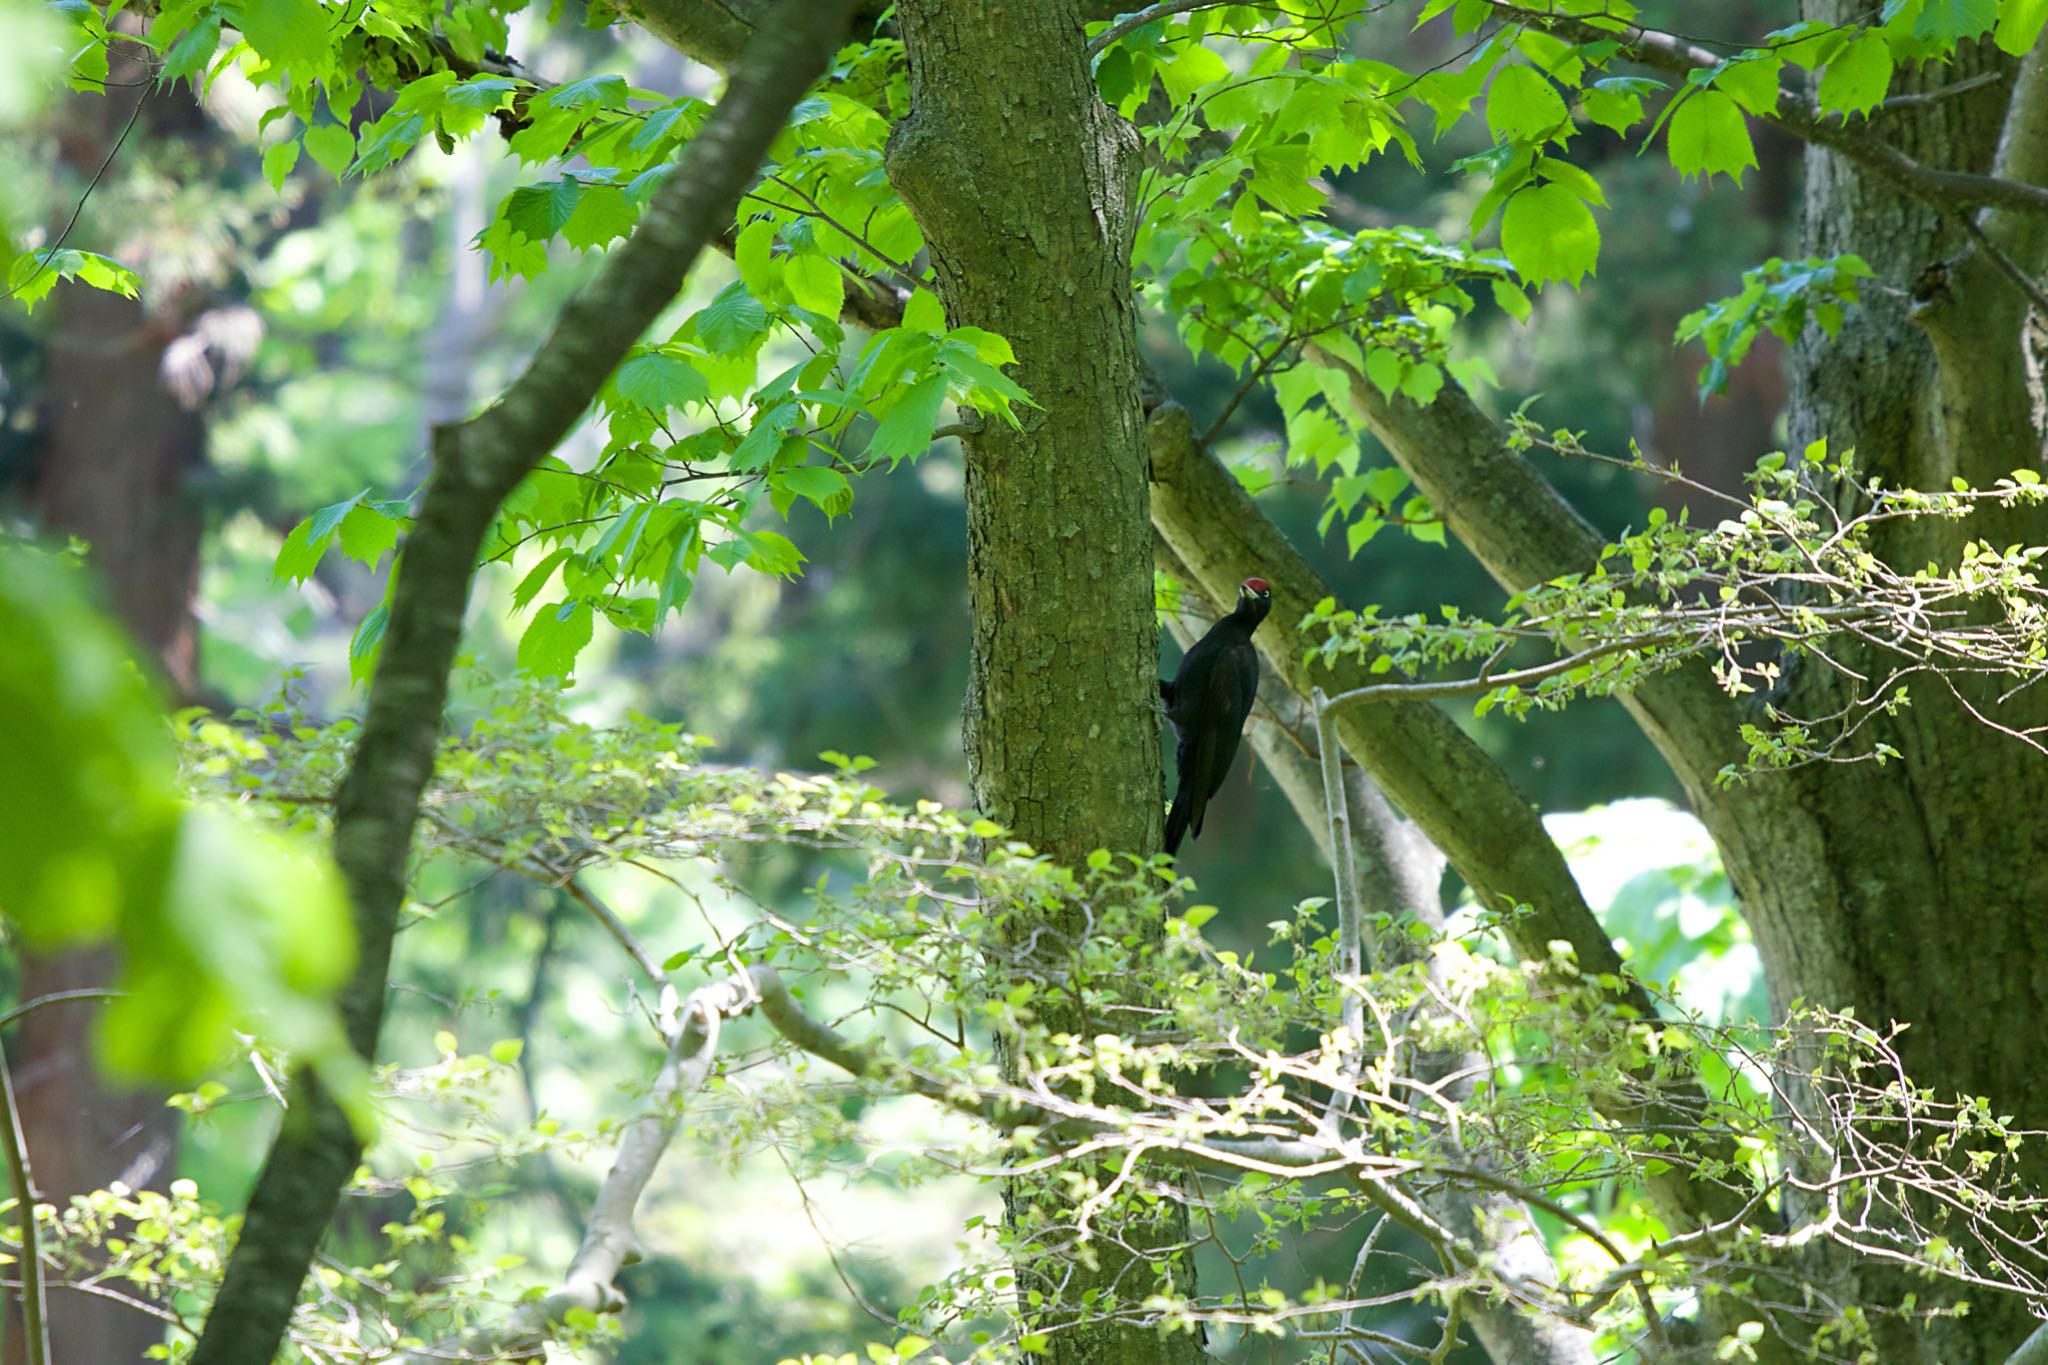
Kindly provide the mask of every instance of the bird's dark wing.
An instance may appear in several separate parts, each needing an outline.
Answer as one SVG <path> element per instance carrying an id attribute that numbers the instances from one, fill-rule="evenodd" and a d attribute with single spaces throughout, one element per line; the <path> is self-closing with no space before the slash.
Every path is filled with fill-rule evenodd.
<path id="1" fill-rule="evenodd" d="M 1248 644 L 1241 644 L 1220 653 L 1209 673 L 1202 710 L 1202 751 L 1195 770 L 1204 776 L 1204 803 L 1219 790 L 1232 765 L 1241 740 L 1244 725 L 1256 697 L 1258 666 L 1256 651 Z M 1200 819 L 1198 814 L 1193 825 L 1199 833 Z"/>

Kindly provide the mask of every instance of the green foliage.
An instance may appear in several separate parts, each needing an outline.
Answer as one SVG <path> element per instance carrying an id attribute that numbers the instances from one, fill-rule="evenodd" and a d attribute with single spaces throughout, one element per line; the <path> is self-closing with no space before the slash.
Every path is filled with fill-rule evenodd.
<path id="1" fill-rule="evenodd" d="M 1501 948 L 1496 915 L 1471 914 L 1440 935 L 1404 918 L 1377 926 L 1383 959 L 1357 979 L 1342 974 L 1323 901 L 1283 910 L 1258 948 L 1224 951 L 1203 937 L 1217 907 L 1182 903 L 1188 887 L 1165 862 L 1099 850 L 1082 869 L 1059 868 L 972 816 L 887 798 L 844 753 L 831 774 L 776 773 L 701 763 L 702 739 L 646 719 L 600 728 L 567 720 L 554 688 L 507 691 L 444 745 L 422 834 L 422 874 L 467 884 L 494 870 L 558 888 L 631 865 L 698 900 L 708 916 L 656 914 L 643 954 L 663 959 L 661 1018 L 686 1017 L 741 972 L 773 967 L 794 994 L 723 1023 L 703 1086 L 578 1124 L 504 1102 L 529 1052 L 497 1028 L 471 1044 L 443 1025 L 418 1063 L 380 1068 L 376 1095 L 394 1119 L 358 1188 L 402 1209 L 303 1292 L 294 1334 L 330 1359 L 494 1330 L 543 1298 L 551 1272 L 484 1249 L 497 1198 L 477 1176 L 559 1156 L 595 1161 L 656 1111 L 696 1150 L 728 1160 L 771 1147 L 801 1180 L 841 1171 L 913 1186 L 953 1170 L 1058 1172 L 1068 1203 L 1020 1205 L 1010 1226 L 973 1217 L 965 1262 L 918 1295 L 870 1358 L 1009 1361 L 1065 1314 L 1154 1313 L 1185 1328 L 1244 1321 L 1282 1340 L 1333 1321 L 1358 1295 L 1303 1272 L 1289 1246 L 1382 1215 L 1387 1196 L 1473 1179 L 1541 1200 L 1564 1279 L 1554 1299 L 1519 1281 L 1526 1309 L 1591 1325 L 1608 1351 L 1642 1330 L 1641 1297 L 1682 1306 L 1699 1294 L 1751 1301 L 1751 1254 L 1831 1235 L 1823 1224 L 1675 1242 L 1644 1204 L 1646 1181 L 1683 1168 L 1746 1199 L 1777 1202 L 1815 1135 L 1858 1129 L 1862 1188 L 1893 1210 L 1927 1194 L 1959 1203 L 2012 1197 L 2017 1136 L 1989 1112 L 1857 1076 L 1894 1077 L 1889 1038 L 1843 1017 L 1802 1012 L 1777 1033 L 1706 1015 L 1659 991 L 1655 1017 L 1613 1003 L 1619 978 L 1581 972 L 1563 944 L 1541 962 L 1516 962 Z M 1689 849 L 1660 809 L 1633 811 L 1596 846 L 1570 828 L 1576 866 L 1645 971 L 1664 967 L 1680 941 L 1705 938 L 1710 959 L 1742 948 L 1720 871 L 1695 826 Z M 1171 1255 L 1138 1265 L 1116 1295 L 1063 1305 L 1055 1288 L 1070 1239 L 1119 1236 L 1155 1217 L 1159 1189 L 1131 1175 L 1138 1157 L 1166 1154 L 1203 1172 L 1200 1231 L 1262 1277 L 1256 1295 L 1189 1284 Z M 113 1274 L 146 1299 L 212 1294 L 225 1224 L 183 1187 L 121 1240 Z M 248 767 L 205 765 L 202 780 L 293 820 L 323 807 L 348 753 L 350 729 L 295 726 L 279 711 L 254 732 L 278 736 Z M 1381 1292 L 1417 1305 L 1493 1283 L 1494 1269 L 1451 1238 L 1440 1274 L 1395 1241 L 1366 1258 Z M 137 1199 L 110 1190 L 51 1228 L 64 1263 Z M 783 904 L 761 904 L 735 878 L 766 849 L 787 851 L 804 867 Z M 1417 1058 L 1487 1057 L 1455 1100 L 1406 1074 Z M 1935 1274 L 2007 1274 L 1970 1237 L 1945 1235 Z M 567 1346 L 615 1335 L 615 1324 L 579 1305 L 553 1319 L 548 1334 Z M 906 1139 L 898 1101 L 910 1096 L 952 1112 L 943 1136 Z M 1765 1068 L 1798 1074 L 1816 1103 L 1788 1118 L 1758 1080 Z M 636 1031 L 612 1047 L 651 1068 L 671 1041 L 628 1011 Z M 1683 1126 L 1643 1117 L 1672 1093 L 1688 1096 Z M 217 1085 L 184 1103 L 213 1122 L 229 1092 Z M 1714 980 L 1695 979 L 1716 1011 L 1734 1003 Z M 1124 1011 L 1135 981 L 1153 1004 L 1141 1015 Z M 1015 1069 L 999 1074 L 988 1060 L 998 1038 Z M 1900 1141 L 1871 1143 L 1889 1114 Z M 218 735 L 201 753 L 235 753 Z M 440 913 L 423 898 L 416 925 Z"/>
<path id="2" fill-rule="evenodd" d="M 1845 309 L 1860 302 L 1860 281 L 1870 278 L 1872 271 L 1859 255 L 1845 255 L 1788 263 L 1775 257 L 1743 274 L 1743 291 L 1686 315 L 1677 326 L 1678 341 L 1700 340 L 1711 358 L 1699 377 L 1700 399 L 1723 391 L 1733 368 L 1741 363 L 1757 336 L 1766 329 L 1788 344 L 1796 342 L 1810 321 L 1832 338 L 1840 327 Z"/>
<path id="3" fill-rule="evenodd" d="M 112 940 L 124 948 L 120 992 L 101 1016 L 100 1054 L 118 1074 L 188 1079 L 215 1063 L 231 1044 L 230 1029 L 255 1026 L 320 1067 L 345 1093 L 360 1095 L 360 1076 L 331 1004 L 350 966 L 352 932 L 339 884 L 323 856 L 300 840 L 254 828 L 222 805 L 182 801 L 176 757 L 164 716 L 122 639 L 86 602 L 79 570 L 19 545 L 0 545 L 0 688 L 0 707 L 11 718 L 8 741 L 0 747 L 0 820 L 11 833 L 0 849 L 0 902 L 14 931 L 44 948 Z"/>
<path id="4" fill-rule="evenodd" d="M 1946 491 L 1898 489 L 1861 481 L 1853 457 L 1815 441 L 1795 462 L 1779 451 L 1758 462 L 1747 498 L 1725 495 L 1642 460 L 1610 461 L 1718 501 L 1729 515 L 1706 527 L 1652 508 L 1643 527 L 1605 546 L 1591 571 L 1559 576 L 1512 596 L 1499 623 L 1472 619 L 1447 606 L 1438 620 L 1419 613 L 1385 619 L 1377 607 L 1346 611 L 1326 597 L 1311 614 L 1322 639 L 1313 658 L 1363 657 L 1377 673 L 1477 665 L 1468 678 L 1439 684 L 1390 684 L 1380 696 L 1474 696 L 1476 714 L 1559 709 L 1582 695 L 1612 695 L 1689 661 L 1705 661 L 1725 693 L 1759 698 L 1756 720 L 1741 729 L 1750 753 L 1717 776 L 1728 784 L 1758 772 L 1826 761 L 1887 763 L 1896 751 L 1860 736 L 1868 719 L 1909 705 L 1909 680 L 1933 665 L 1952 678 L 1979 674 L 2022 686 L 2048 670 L 2048 594 L 2040 570 L 2048 547 L 1964 542 L 1958 562 L 1898 571 L 1875 553 L 1875 538 L 1894 523 L 1919 519 L 1960 522 L 1981 505 L 2009 508 L 2048 502 L 2048 488 L 2035 470 L 2019 470 L 1983 490 L 1958 480 Z M 1783 671 L 1809 659 L 1842 672 L 1842 654 L 1859 659 L 1840 710 L 1820 719 L 1788 714 L 1777 701 Z M 1589 454 L 1569 430 L 1548 433 L 1517 413 L 1510 443 L 1583 457 Z M 1865 510 L 1843 514 L 1813 491 L 1819 483 L 1852 491 Z M 1552 656 L 1522 669 L 1501 666 L 1511 650 L 1537 644 Z"/>
<path id="5" fill-rule="evenodd" d="M 16 258 L 9 273 L 7 294 L 29 312 L 62 280 L 75 280 L 93 287 L 132 298 L 138 295 L 141 282 L 135 272 L 108 257 L 72 248 L 28 250 Z"/>

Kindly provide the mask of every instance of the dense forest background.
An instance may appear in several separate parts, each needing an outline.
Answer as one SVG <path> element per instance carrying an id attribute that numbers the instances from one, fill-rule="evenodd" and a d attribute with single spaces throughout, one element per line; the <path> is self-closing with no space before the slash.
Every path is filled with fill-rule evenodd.
<path id="1" fill-rule="evenodd" d="M 311 137 L 290 159 L 266 152 L 264 101 L 246 81 L 161 85 L 117 48 L 102 91 L 20 98 L 0 57 L 0 166 L 11 233 L 102 251 L 140 275 L 138 297 L 62 283 L 32 311 L 0 304 L 0 512 L 13 532 L 82 542 L 93 596 L 138 644 L 170 705 L 308 733 L 363 708 L 361 624 L 387 600 L 389 543 L 347 544 L 296 582 L 282 572 L 309 515 L 353 498 L 409 499 L 428 474 L 429 433 L 502 389 L 602 259 L 558 241 L 531 278 L 507 277 L 472 245 L 527 172 L 497 134 L 417 147 L 384 174 L 338 180 Z M 605 1129 L 647 1085 L 646 995 L 613 937 L 565 891 L 447 853 L 422 864 L 400 932 L 381 1052 L 410 1078 L 369 1157 L 377 1187 L 346 1201 L 328 1245 L 332 1265 L 495 1264 L 510 1285 L 573 1254 L 609 1157 Z M 782 528 L 807 559 L 799 576 L 706 569 L 679 614 L 651 636 L 599 629 L 559 702 L 569 720 L 605 727 L 643 716 L 700 737 L 709 763 L 818 772 L 872 758 L 863 776 L 897 799 L 973 805 L 959 726 L 969 667 L 968 540 L 959 439 L 944 436 L 918 461 L 861 479 L 850 515 L 797 501 Z M 728 1126 L 749 1101 L 743 1083 L 688 1122 L 638 1217 L 648 1254 L 619 1277 L 630 1303 L 616 1343 L 592 1346 L 590 1359 L 723 1365 L 887 1347 L 904 1336 L 897 1310 L 959 1263 L 974 1220 L 1000 1221 L 994 1185 L 910 1168 L 888 1152 L 929 1141 L 941 1120 L 912 1100 L 844 1099 L 874 1149 L 849 1163 L 845 1135 Z M 1788 446 L 1783 345 L 1764 334 L 1720 391 L 1702 396 L 1703 350 L 1674 339 L 1681 321 L 1767 257 L 1796 254 L 1802 148 L 1759 124 L 1755 167 L 1739 181 L 1686 177 L 1621 136 L 1589 126 L 1572 152 L 1605 186 L 1599 270 L 1576 289 L 1546 288 L 1523 324 L 1486 301 L 1459 335 L 1481 408 L 1576 430 L 1588 450 L 1627 451 L 1733 494 L 1759 455 Z M 1554 713 L 1450 712 L 1539 806 L 1593 906 L 1636 970 L 1719 1023 L 1765 1015 L 1760 963 L 1714 848 L 1665 764 L 1611 698 L 1591 698 Z M 40 1010 L 7 1040 L 27 1139 L 46 1198 L 189 1181 L 218 1210 L 240 1208 L 277 1122 L 276 1080 L 255 1048 L 193 1090 L 128 1089 L 100 1074 L 84 1008 Z M 1285 455 L 1286 419 L 1270 395 L 1186 348 L 1156 314 L 1139 331 L 1143 360 L 1176 396 L 1342 603 L 1400 612 L 1495 611 L 1500 589 L 1422 504 L 1356 546 L 1323 520 L 1327 486 Z M 1203 929 L 1216 947 L 1256 959 L 1331 879 L 1314 839 L 1257 759 L 1242 759 L 1180 865 L 1219 912 Z M 611 867 L 588 881 L 631 933 L 681 962 L 763 913 L 800 923 L 821 888 L 856 876 L 845 857 L 769 844 L 664 878 Z M 647 35 L 567 1 L 510 18 L 510 46 L 528 74 L 552 83 L 620 72 L 638 89 L 711 97 L 722 77 Z M 1326 220 L 1341 232 L 1405 222 L 1461 237 L 1479 188 L 1451 168 L 1488 150 L 1489 132 L 1470 120 L 1420 144 L 1423 174 L 1390 157 L 1330 177 Z M 449 711 L 453 730 L 487 721 L 525 688 L 518 572 L 507 562 L 480 571 Z M 1622 468 L 1537 451 L 1534 462 L 1609 537 L 1687 507 L 1688 492 Z M 121 1359 L 167 1324 L 56 1289 L 50 1316 L 61 1359 Z M 1345 1277 L 1355 1249 L 1336 1237 L 1306 1236 L 1229 1261 L 1209 1248 L 1200 1273 Z M 12 944 L 5 963 L 9 1000 L 106 983 L 109 957 Z M 1644 4 L 1640 23 L 1756 35 L 1799 18 L 1792 0 L 1738 0 L 1714 7 Z M 1454 61 L 1465 40 L 1441 24 L 1360 26 L 1350 40 L 1411 71 Z M 697 267 L 669 317 L 701 309 L 740 275 L 727 255 Z M 1314 1357 L 1211 1326 L 1211 1350 L 1247 1362 Z M 502 1118 L 506 1134 L 554 1120 L 559 1140 L 520 1154 L 477 1136 Z M 0 8 L 0 53 L 37 32 L 40 10 Z M 603 441 L 584 427 L 560 451 L 572 465 Z M 451 1088 L 470 1106 L 459 1123 L 431 1103 Z M 1444 904 L 1473 909 L 1454 873 L 1444 876 Z M 1170 677 L 1180 649 L 1163 629 L 1159 670 Z M 358 119 L 385 113 L 390 96 L 371 91 Z"/>

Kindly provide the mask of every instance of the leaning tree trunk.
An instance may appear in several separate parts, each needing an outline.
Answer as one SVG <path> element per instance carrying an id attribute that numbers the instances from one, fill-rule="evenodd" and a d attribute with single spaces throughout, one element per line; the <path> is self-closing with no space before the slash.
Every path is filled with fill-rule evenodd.
<path id="1" fill-rule="evenodd" d="M 1961 699 L 1931 675 L 1911 681 L 1912 706 L 1867 728 L 1855 752 L 1888 743 L 1897 762 L 1816 765 L 1702 801 L 1762 950 L 1776 1011 L 1798 996 L 1876 1023 L 1910 1022 L 1898 1044 L 1912 1079 L 1941 1095 L 1980 1094 L 2024 1128 L 2048 1129 L 2048 1077 L 2035 1024 L 2048 1002 L 2048 843 L 2039 814 L 2048 804 L 2048 756 L 1989 727 L 1970 707 L 2013 727 L 2048 722 L 2048 694 L 2037 687 L 2000 706 L 2008 682 L 1957 680 Z M 1973 245 L 1962 211 L 1942 212 L 1816 146 L 1807 150 L 1803 253 L 1860 253 L 1882 280 L 1911 288 L 1911 297 L 1872 290 L 1833 340 L 1811 334 L 1792 356 L 1791 448 L 1825 437 L 1836 452 L 1854 446 L 1859 470 L 1890 485 L 1944 490 L 1958 476 L 1977 486 L 2042 463 L 2044 442 L 2025 361 L 2026 302 Z M 2038 50 L 2015 92 L 2011 61 L 1985 43 L 1964 49 L 1952 69 L 1900 70 L 1894 91 L 1960 83 L 1984 71 L 2006 77 L 1972 93 L 1878 115 L 1877 133 L 1923 164 L 2042 182 L 2048 128 Z M 1892 1365 L 2002 1359 L 2034 1325 L 2017 1297 L 1973 1291 L 1967 1316 L 1932 1329 L 1880 1326 L 1877 1357 Z M 1904 521 L 1877 548 L 1894 567 L 1958 563 L 1964 541 L 2041 544 L 2048 535 L 2042 511 L 1981 509 L 1968 519 Z M 1910 1291 L 1927 1305 L 1940 1290 L 1867 1261 L 1833 1268 L 1850 1302 L 1896 1305 Z M 1846 700 L 1842 675 L 1790 659 L 1783 706 L 1790 714 L 1828 715 Z M 1988 217 L 1986 227 L 2037 278 L 2043 264 L 2038 228 Z M 1809 0 L 1805 16 L 1828 23 L 1853 21 L 1866 9 L 1851 0 Z M 1881 678 L 1898 660 L 1837 653 Z"/>
<path id="2" fill-rule="evenodd" d="M 1157 661 L 1145 455 L 1130 257 L 1136 218 L 1137 137 L 1096 95 L 1076 0 L 991 5 L 908 0 L 898 10 L 910 67 L 911 109 L 891 140 L 889 175 L 924 229 L 950 321 L 1002 333 L 1019 357 L 1015 374 L 1034 400 L 1016 431 L 991 418 L 965 441 L 973 645 L 965 736 L 977 807 L 1036 848 L 1073 867 L 1093 849 L 1154 850 L 1160 844 L 1162 787 L 1156 716 Z M 1180 1293 L 1192 1290 L 1187 1267 L 1164 1252 L 1185 1240 L 1184 1213 L 1075 1248 L 1064 1283 L 1032 1285 L 1058 1301 L 1034 1322 L 1052 1331 L 1048 1358 L 1078 1365 L 1194 1360 L 1200 1353 L 1192 1338 L 1101 1320 L 1110 1304 L 1137 1305 L 1169 1276 Z M 1049 1223 L 1068 1222 L 1048 1196 L 1031 1196 Z M 1093 1291 L 1090 1325 L 1075 1325 L 1081 1296 Z"/>

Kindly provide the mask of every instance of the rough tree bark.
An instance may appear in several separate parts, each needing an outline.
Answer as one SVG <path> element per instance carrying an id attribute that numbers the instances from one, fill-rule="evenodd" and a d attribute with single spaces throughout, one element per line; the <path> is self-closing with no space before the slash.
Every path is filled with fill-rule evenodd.
<path id="1" fill-rule="evenodd" d="M 977 807 L 1042 852 L 1077 867 L 1093 849 L 1156 850 L 1161 836 L 1162 779 L 1157 720 L 1157 649 L 1131 257 L 1136 220 L 1137 135 L 1097 97 L 1075 0 L 992 5 L 906 0 L 898 9 L 910 72 L 911 108 L 889 143 L 889 176 L 922 226 L 951 324 L 980 326 L 1007 337 L 1019 359 L 1014 375 L 1033 397 L 1016 430 L 990 419 L 965 439 L 973 647 L 964 732 Z M 1186 1240 L 1185 1214 L 1176 1207 L 1154 1224 L 1074 1247 L 1066 1282 L 1035 1285 L 1060 1301 L 1033 1324 L 1052 1333 L 1048 1360 L 1095 1365 L 1199 1359 L 1196 1340 L 1125 1322 L 1070 1323 L 1083 1294 L 1133 1305 L 1166 1283 L 1190 1291 L 1192 1264 L 1168 1253 Z M 1053 1224 L 1065 1222 L 1047 1194 L 1012 1190 L 1011 1199 L 1037 1198 Z"/>

